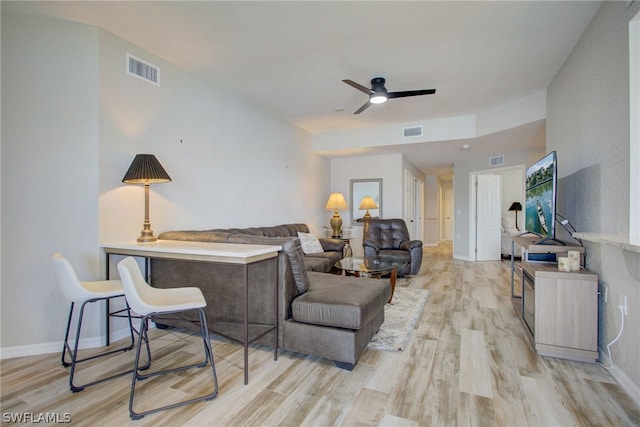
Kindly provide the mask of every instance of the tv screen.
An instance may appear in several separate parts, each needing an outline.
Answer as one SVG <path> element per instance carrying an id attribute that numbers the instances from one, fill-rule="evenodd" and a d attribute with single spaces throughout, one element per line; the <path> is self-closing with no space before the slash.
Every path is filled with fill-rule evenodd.
<path id="1" fill-rule="evenodd" d="M 556 193 L 557 165 L 556 152 L 552 151 L 527 169 L 526 174 L 525 209 L 525 227 L 526 231 L 536 234 L 547 239 L 553 239 L 555 235 Z"/>

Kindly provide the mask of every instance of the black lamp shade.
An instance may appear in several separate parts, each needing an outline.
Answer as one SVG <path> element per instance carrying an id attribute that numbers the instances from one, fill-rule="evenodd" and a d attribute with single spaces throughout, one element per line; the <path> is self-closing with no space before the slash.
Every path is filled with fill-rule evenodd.
<path id="1" fill-rule="evenodd" d="M 522 211 L 522 207 L 521 203 L 517 202 L 513 202 L 509 209 L 507 210 L 512 211 Z"/>
<path id="2" fill-rule="evenodd" d="M 154 155 L 150 154 L 137 154 L 134 159 L 122 180 L 123 183 L 136 184 L 146 184 L 163 183 L 173 181 Z"/>

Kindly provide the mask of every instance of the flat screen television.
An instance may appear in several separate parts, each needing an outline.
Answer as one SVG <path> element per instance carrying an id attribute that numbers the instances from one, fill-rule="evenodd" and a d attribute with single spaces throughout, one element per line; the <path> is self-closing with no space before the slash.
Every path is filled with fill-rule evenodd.
<path id="1" fill-rule="evenodd" d="M 525 230 L 530 233 L 533 233 L 542 237 L 541 244 L 548 243 L 553 244 L 555 239 L 556 198 L 557 182 L 557 161 L 556 152 L 552 151 L 527 169 L 526 173 L 525 198 Z"/>

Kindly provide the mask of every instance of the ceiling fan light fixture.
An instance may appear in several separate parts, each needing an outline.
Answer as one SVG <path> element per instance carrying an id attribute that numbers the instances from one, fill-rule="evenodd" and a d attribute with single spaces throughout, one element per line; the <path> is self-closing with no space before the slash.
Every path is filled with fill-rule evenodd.
<path id="1" fill-rule="evenodd" d="M 387 101 L 387 96 L 384 94 L 372 94 L 370 97 L 369 101 L 374 104 L 379 104 L 383 103 Z"/>
<path id="2" fill-rule="evenodd" d="M 391 98 L 401 98 L 422 95 L 428 95 L 435 94 L 436 90 L 434 89 L 428 89 L 393 92 L 388 92 L 385 86 L 385 79 L 381 77 L 376 77 L 371 80 L 371 87 L 370 89 L 347 78 L 341 81 L 368 95 L 368 101 L 352 114 L 356 115 L 361 113 L 373 104 L 380 104 L 384 103 Z"/>

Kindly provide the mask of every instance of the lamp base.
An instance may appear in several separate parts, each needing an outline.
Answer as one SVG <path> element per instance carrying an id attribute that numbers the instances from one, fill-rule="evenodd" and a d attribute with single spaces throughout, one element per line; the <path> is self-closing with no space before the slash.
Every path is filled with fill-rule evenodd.
<path id="1" fill-rule="evenodd" d="M 330 224 L 332 228 L 332 238 L 337 238 L 341 237 L 342 233 L 342 229 L 343 221 L 339 214 L 337 210 L 336 210 L 330 221 Z"/>
<path id="2" fill-rule="evenodd" d="M 153 231 L 150 228 L 150 223 L 145 223 L 141 232 L 141 235 L 137 238 L 137 242 L 141 243 L 145 243 L 156 242 L 157 238 L 153 235 Z"/>

